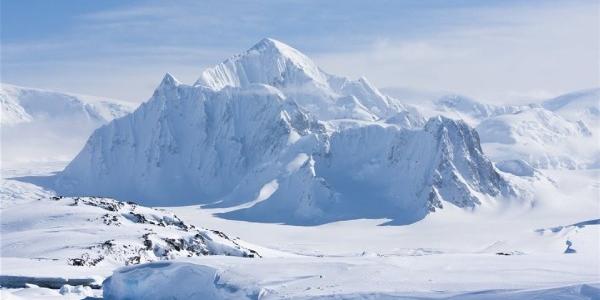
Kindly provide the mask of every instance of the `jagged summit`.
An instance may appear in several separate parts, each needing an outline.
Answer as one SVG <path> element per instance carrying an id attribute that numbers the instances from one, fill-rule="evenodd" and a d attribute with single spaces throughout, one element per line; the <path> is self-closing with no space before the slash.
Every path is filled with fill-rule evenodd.
<path id="1" fill-rule="evenodd" d="M 164 76 L 160 84 L 159 85 L 158 89 L 175 87 L 181 84 L 174 76 L 167 72 Z"/>
<path id="2" fill-rule="evenodd" d="M 252 47 L 245 53 L 248 53 L 254 51 L 265 54 L 271 54 L 276 53 L 289 59 L 294 63 L 300 65 L 308 66 L 308 65 L 316 67 L 312 60 L 298 50 L 280 41 L 270 38 L 264 38 Z"/>
<path id="3" fill-rule="evenodd" d="M 311 80 L 323 85 L 326 84 L 327 78 L 325 74 L 320 70 L 312 60 L 297 50 L 281 42 L 266 37 L 242 54 L 236 55 L 215 66 L 204 71 L 198 80 L 194 85 L 203 85 L 218 90 L 227 86 L 242 87 L 255 83 L 266 84 L 275 86 L 279 86 L 287 84 L 301 84 Z"/>
<path id="4" fill-rule="evenodd" d="M 363 77 L 357 80 L 353 80 L 329 74 L 320 69 L 310 58 L 290 46 L 273 39 L 265 38 L 243 53 L 232 57 L 217 65 L 204 71 L 194 86 L 208 88 L 217 91 L 227 87 L 246 88 L 254 84 L 262 84 L 271 86 L 280 90 L 290 99 L 320 119 L 326 120 L 351 118 L 371 121 L 390 118 L 398 113 L 410 110 L 397 101 L 383 94 Z M 411 118 L 396 118 L 405 126 L 422 125 L 423 120 L 417 112 L 413 109 Z"/>
<path id="5" fill-rule="evenodd" d="M 289 51 L 293 51 L 299 53 L 299 51 L 288 45 L 278 40 L 271 38 L 267 37 L 262 39 L 249 49 L 249 51 L 252 50 L 256 50 L 260 51 L 266 49 L 273 48 L 277 49 L 282 52 Z"/>

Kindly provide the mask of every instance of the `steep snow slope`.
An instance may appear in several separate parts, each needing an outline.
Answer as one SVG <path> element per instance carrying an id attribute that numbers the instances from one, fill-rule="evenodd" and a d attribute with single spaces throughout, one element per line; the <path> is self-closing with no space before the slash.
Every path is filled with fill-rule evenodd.
<path id="1" fill-rule="evenodd" d="M 226 217 L 260 221 L 312 224 L 350 218 L 369 217 L 388 217 L 399 223 L 409 223 L 423 218 L 427 213 L 443 206 L 443 201 L 462 207 L 475 207 L 487 196 L 513 196 L 514 191 L 482 154 L 477 133 L 462 122 L 443 118 L 433 118 L 420 128 L 421 118 L 380 93 L 364 80 L 353 81 L 329 75 L 321 71 L 306 57 L 290 47 L 266 38 L 246 52 L 204 72 L 200 80 L 193 86 L 182 84 L 167 74 L 150 100 L 128 116 L 114 121 L 96 131 L 79 154 L 56 179 L 56 189 L 65 195 L 99 195 L 139 201 L 154 205 L 178 205 L 194 203 L 212 203 L 216 206 L 231 207 Z"/>
<path id="2" fill-rule="evenodd" d="M 390 117 L 409 109 L 394 99 L 384 95 L 371 85 L 366 78 L 353 80 L 328 74 L 321 70 L 313 61 L 297 50 L 285 44 L 275 40 L 266 38 L 262 40 L 243 54 L 235 56 L 214 67 L 204 71 L 194 86 L 205 86 L 218 90 L 228 87 L 237 87 L 244 88 L 253 84 L 264 84 L 278 88 L 283 94 L 316 117 L 321 120 L 348 118 L 371 121 Z M 413 108 L 403 123 L 408 127 L 422 124 L 422 119 Z"/>
<path id="3" fill-rule="evenodd" d="M 566 168 L 570 169 L 587 168 L 595 165 L 600 154 L 596 141 L 597 137 L 593 136 L 589 128 L 582 121 L 574 122 L 568 121 L 553 112 L 540 107 L 534 107 L 512 114 L 506 114 L 489 118 L 481 122 L 476 128 L 481 137 L 484 148 L 494 160 L 500 161 L 514 159 L 523 159 L 536 168 Z"/>
<path id="4" fill-rule="evenodd" d="M 231 88 L 218 92 L 201 87 L 197 88 L 178 84 L 171 76 L 167 75 L 151 100 L 143 105 L 131 116 L 116 120 L 105 127 L 100 128 L 90 139 L 84 149 L 66 169 L 59 179 L 60 191 L 75 193 L 109 194 L 126 199 L 139 199 L 152 204 L 176 204 L 214 201 L 232 190 L 246 176 L 252 176 L 253 169 L 268 163 L 281 151 L 298 141 L 309 132 L 311 126 L 317 126 L 292 102 L 287 102 L 276 88 L 263 85 L 254 85 L 247 89 Z M 74 190 L 70 191 L 68 185 L 72 182 Z"/>
<path id="5" fill-rule="evenodd" d="M 0 122 L 2 130 L 2 162 L 37 160 L 63 160 L 72 159 L 93 130 L 113 119 L 125 115 L 133 110 L 134 106 L 129 103 L 87 96 L 71 95 L 50 91 L 20 87 L 2 83 L 0 87 L 0 100 L 2 107 Z"/>
<path id="6" fill-rule="evenodd" d="M 331 220 L 358 218 L 391 218 L 395 224 L 411 223 L 421 219 L 427 214 L 443 207 L 443 201 L 457 206 L 472 208 L 480 203 L 480 193 L 492 196 L 512 194 L 512 190 L 493 168 L 491 164 L 482 154 L 476 133 L 463 123 L 440 117 L 428 122 L 423 130 L 404 130 L 393 127 L 385 127 L 377 124 L 348 129 L 333 133 L 327 141 L 326 148 L 310 155 L 302 154 L 287 165 L 287 170 L 297 161 L 296 174 L 281 173 L 275 180 L 277 187 L 270 195 L 269 200 L 220 215 L 230 218 L 258 221 L 293 223 L 297 220 L 320 222 Z"/>

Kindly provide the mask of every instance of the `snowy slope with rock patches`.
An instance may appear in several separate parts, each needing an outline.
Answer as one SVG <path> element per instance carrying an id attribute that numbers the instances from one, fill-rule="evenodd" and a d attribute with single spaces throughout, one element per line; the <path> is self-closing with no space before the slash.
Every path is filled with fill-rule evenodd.
<path id="1" fill-rule="evenodd" d="M 85 197 L 64 197 L 44 195 L 39 198 L 29 198 L 14 202 L 2 208 L 2 244 L 0 248 L 3 257 L 9 257 L 27 260 L 54 261 L 62 263 L 64 266 L 110 268 L 153 261 L 205 255 L 227 255 L 245 257 L 259 257 L 258 252 L 241 245 L 239 240 L 231 238 L 221 232 L 204 229 L 187 224 L 169 211 L 153 209 L 130 203 L 122 202 L 107 198 Z M 2 183 L 9 187 L 18 183 L 9 180 Z M 3 192 L 2 197 L 10 197 Z"/>
<path id="2" fill-rule="evenodd" d="M 2 108 L 0 123 L 2 130 L 2 140 L 3 162 L 12 161 L 47 160 L 71 160 L 84 144 L 86 139 L 93 130 L 111 120 L 122 116 L 132 111 L 135 107 L 130 103 L 89 96 L 72 95 L 51 91 L 21 87 L 2 83 L 0 87 L 0 100 Z"/>
<path id="3" fill-rule="evenodd" d="M 132 114 L 114 121 L 96 131 L 79 154 L 56 179 L 55 189 L 66 195 L 98 195 L 134 200 L 153 205 L 175 205 L 202 203 L 231 208 L 223 217 L 255 221 L 312 224 L 354 218 L 389 218 L 401 224 L 414 222 L 447 204 L 473 208 L 489 197 L 514 195 L 515 191 L 498 173 L 482 152 L 478 134 L 464 122 L 438 117 L 425 122 L 417 112 L 382 94 L 364 79 L 353 81 L 325 73 L 300 52 L 277 41 L 266 38 L 246 52 L 205 71 L 194 86 L 182 84 L 167 74 L 149 101 L 143 104 Z"/>

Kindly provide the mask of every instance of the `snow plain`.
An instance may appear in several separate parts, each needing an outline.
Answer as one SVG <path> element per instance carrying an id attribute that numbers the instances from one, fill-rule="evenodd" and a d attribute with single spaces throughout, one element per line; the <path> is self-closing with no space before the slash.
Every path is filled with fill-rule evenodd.
<path id="1" fill-rule="evenodd" d="M 194 273 L 209 270 L 211 278 L 206 285 L 187 284 L 177 289 L 182 298 L 203 293 L 215 293 L 226 299 L 296 299 L 432 299 L 530 299 L 536 297 L 558 299 L 590 299 L 598 290 L 600 263 L 600 226 L 596 224 L 568 226 L 579 222 L 598 219 L 598 170 L 538 170 L 534 178 L 514 178 L 524 187 L 528 185 L 540 191 L 540 197 L 534 201 L 507 207 L 492 204 L 476 211 L 468 211 L 450 206 L 414 224 L 402 226 L 381 226 L 388 220 L 380 219 L 343 221 L 317 226 L 298 226 L 228 220 L 214 216 L 224 209 L 204 209 L 198 206 L 164 208 L 173 212 L 186 223 L 219 230 L 239 239 L 239 243 L 257 250 L 263 258 L 242 258 L 215 256 L 174 259 L 175 266 L 165 264 L 160 267 L 143 267 L 143 284 L 163 288 L 165 282 L 180 282 L 179 273 L 168 268 L 179 268 L 178 263 L 186 264 Z M 26 204 L 52 192 L 27 183 L 5 178 L 3 182 L 2 275 L 76 279 L 91 278 L 97 283 L 110 276 L 118 264 L 101 264 L 97 266 L 72 266 L 66 263 L 64 253 L 69 252 L 73 243 L 94 243 L 73 236 L 65 223 L 52 226 L 64 232 L 63 238 L 52 238 L 38 226 L 13 228 L 9 219 L 28 215 L 18 213 L 18 208 L 36 210 Z M 3 290 L 3 294 L 30 299 L 75 299 L 85 297 L 90 293 L 72 292 L 30 287 Z M 154 289 L 132 289 L 111 284 L 112 291 L 135 298 L 154 294 Z M 89 237 L 98 240 L 116 235 L 114 231 L 103 233 L 103 227 Z M 33 164 L 31 174 L 48 172 L 52 166 L 44 168 Z M 24 222 L 47 222 L 53 218 L 42 216 L 33 220 L 25 218 Z M 47 209 L 35 213 L 65 218 Z M 576 253 L 566 254 L 568 240 Z M 4 174 L 11 179 L 18 172 Z M 29 238 L 14 242 L 16 236 Z M 18 176 L 28 173 L 20 169 Z M 59 251 L 45 251 L 53 247 Z M 151 281 L 156 277 L 161 278 L 158 282 Z"/>

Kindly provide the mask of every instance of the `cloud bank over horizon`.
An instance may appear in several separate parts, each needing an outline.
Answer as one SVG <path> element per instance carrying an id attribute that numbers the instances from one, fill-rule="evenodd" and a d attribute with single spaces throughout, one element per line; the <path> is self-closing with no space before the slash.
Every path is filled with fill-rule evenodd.
<path id="1" fill-rule="evenodd" d="M 180 1 L 167 3 L 159 1 L 107 1 L 82 3 L 64 0 L 51 1 L 27 1 L 2 2 L 0 9 L 2 16 L 2 82 L 34 87 L 110 97 L 136 102 L 146 101 L 166 71 L 187 83 L 193 83 L 204 69 L 248 48 L 263 37 L 272 37 L 289 44 L 311 57 L 327 72 L 354 77 L 365 76 L 378 87 L 410 88 L 415 90 L 442 91 L 465 94 L 489 102 L 524 101 L 555 96 L 565 92 L 599 86 L 600 21 L 598 1 L 454 1 L 450 3 L 435 1 L 379 1 L 372 3 L 353 1 L 341 3 L 313 1 L 259 1 L 255 3 L 207 1 Z"/>

